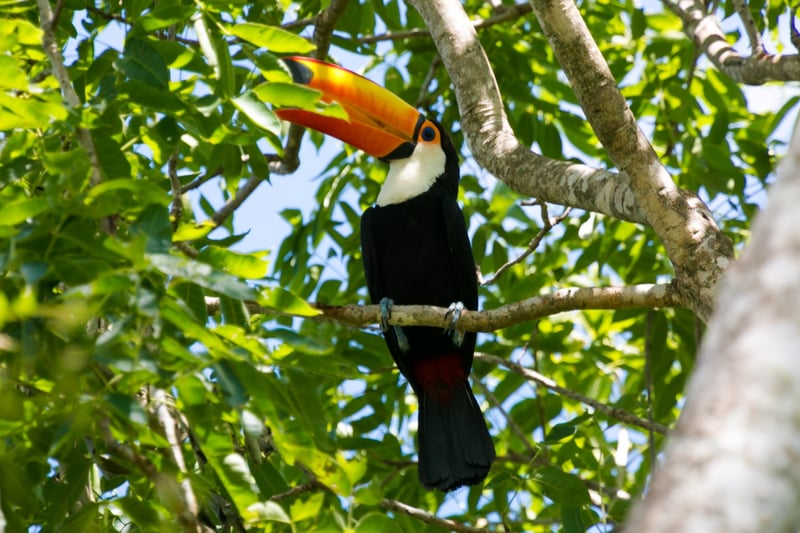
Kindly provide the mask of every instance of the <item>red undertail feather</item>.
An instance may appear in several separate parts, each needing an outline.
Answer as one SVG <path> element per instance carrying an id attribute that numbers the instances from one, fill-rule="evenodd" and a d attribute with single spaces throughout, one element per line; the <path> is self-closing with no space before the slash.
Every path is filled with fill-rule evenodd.
<path id="1" fill-rule="evenodd" d="M 462 363 L 462 355 L 458 352 L 452 352 L 440 356 L 416 362 L 414 366 L 414 377 L 427 396 L 439 403 L 449 403 L 457 387 L 463 387 L 467 376 Z"/>

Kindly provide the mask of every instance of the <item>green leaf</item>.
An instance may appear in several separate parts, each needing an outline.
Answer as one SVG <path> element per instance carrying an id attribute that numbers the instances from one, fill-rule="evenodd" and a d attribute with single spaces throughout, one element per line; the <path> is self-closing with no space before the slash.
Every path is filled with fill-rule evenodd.
<path id="1" fill-rule="evenodd" d="M 368 513 L 358 521 L 355 529 L 355 533 L 366 533 L 377 532 L 379 531 L 383 533 L 403 533 L 403 528 L 398 524 L 397 520 L 385 514 L 373 513 Z"/>
<path id="2" fill-rule="evenodd" d="M 109 180 L 127 178 L 131 178 L 131 167 L 126 157 L 122 152 L 119 144 L 111 136 L 109 131 L 105 130 L 92 130 L 92 136 L 97 152 L 97 157 L 104 177 Z"/>
<path id="3" fill-rule="evenodd" d="M 125 213 L 129 210 L 139 211 L 144 207 L 154 204 L 166 205 L 169 199 L 160 188 L 150 182 L 137 179 L 117 179 L 104 182 L 92 188 L 86 197 L 86 205 L 95 216 L 105 216 L 111 214 Z"/>
<path id="4" fill-rule="evenodd" d="M 177 113 L 185 110 L 186 106 L 180 98 L 165 86 L 154 86 L 139 80 L 132 79 L 119 84 L 118 88 L 121 94 L 127 94 L 131 101 L 154 109 L 170 113 Z"/>
<path id="5" fill-rule="evenodd" d="M 321 492 L 316 494 L 313 494 L 304 499 L 299 499 L 291 503 L 290 508 L 290 515 L 293 522 L 297 522 L 319 516 L 324 500 L 324 496 Z"/>
<path id="6" fill-rule="evenodd" d="M 237 109 L 243 113 L 259 127 L 276 135 L 279 135 L 281 131 L 281 123 L 271 110 L 259 99 L 253 91 L 248 91 L 233 99 L 232 102 Z"/>
<path id="7" fill-rule="evenodd" d="M 238 326 L 242 328 L 248 328 L 248 317 L 246 310 L 242 301 L 229 298 L 224 295 L 220 297 L 220 310 L 224 323 Z"/>
<path id="8" fill-rule="evenodd" d="M 589 504 L 591 502 L 588 491 L 585 484 L 574 474 L 567 473 L 556 467 L 548 465 L 537 469 L 534 473 L 533 479 L 540 487 L 543 494 L 555 502 L 567 507 L 578 507 Z"/>
<path id="9" fill-rule="evenodd" d="M 321 314 L 320 310 L 314 307 L 306 301 L 296 296 L 290 292 L 280 287 L 264 287 L 259 292 L 257 299 L 258 304 L 268 308 L 295 316 L 300 316 L 309 317 Z"/>
<path id="10" fill-rule="evenodd" d="M 171 246 L 171 240 L 172 234 L 168 211 L 164 205 L 150 204 L 141 212 L 137 220 L 131 225 L 130 229 L 131 235 L 142 235 L 146 238 L 145 252 L 152 254 L 167 253 Z"/>
<path id="11" fill-rule="evenodd" d="M 162 1 L 156 4 L 154 8 L 146 15 L 140 18 L 138 23 L 143 28 L 145 32 L 150 33 L 160 29 L 166 28 L 175 24 L 186 21 L 195 13 L 196 7 L 190 3 L 184 5 L 176 1 L 172 0 L 170 1 Z"/>
<path id="12" fill-rule="evenodd" d="M 0 211 L 0 226 L 12 226 L 18 224 L 36 216 L 48 209 L 49 205 L 47 198 L 24 198 L 4 205 Z"/>
<path id="13" fill-rule="evenodd" d="M 228 98 L 232 97 L 235 91 L 235 85 L 236 81 L 228 43 L 223 39 L 216 40 L 216 55 L 218 62 L 218 67 L 217 71 L 218 81 L 216 94 L 221 97 Z"/>
<path id="14" fill-rule="evenodd" d="M 168 276 L 193 282 L 212 291 L 235 298 L 245 300 L 255 298 L 256 292 L 250 287 L 236 278 L 214 269 L 209 265 L 195 261 L 183 256 L 177 256 L 163 253 L 147 254 L 147 258 L 152 266 Z"/>
<path id="15" fill-rule="evenodd" d="M 144 39 L 133 37 L 126 42 L 122 57 L 116 63 L 117 68 L 130 80 L 138 81 L 145 84 L 165 89 L 169 81 L 169 71 L 165 62 L 154 48 Z"/>
<path id="16" fill-rule="evenodd" d="M 339 104 L 332 104 L 322 107 L 318 106 L 321 92 L 301 85 L 279 82 L 266 82 L 255 87 L 253 91 L 262 101 L 283 107 L 293 107 L 312 110 L 323 115 L 336 118 L 347 119 L 347 114 Z"/>
<path id="17" fill-rule="evenodd" d="M 12 89 L 22 91 L 27 91 L 29 83 L 24 71 L 18 65 L 16 60 L 10 56 L 6 55 L 0 55 L 0 72 L 3 72 L 3 76 L 0 76 L 0 88 L 7 89 Z"/>
<path id="18" fill-rule="evenodd" d="M 258 253 L 244 254 L 232 251 L 226 248 L 215 246 L 208 246 L 202 249 L 197 258 L 201 261 L 206 262 L 218 269 L 239 277 L 253 279 L 263 278 L 267 272 L 269 263 L 264 258 L 265 254 Z"/>
<path id="19" fill-rule="evenodd" d="M 272 501 L 267 501 L 263 502 L 259 502 L 250 506 L 247 510 L 247 514 L 252 519 L 256 519 L 272 522 L 277 522 L 290 524 L 291 520 L 287 514 L 280 505 Z"/>
<path id="20" fill-rule="evenodd" d="M 53 122 L 67 119 L 67 109 L 62 103 L 52 101 L 42 96 L 24 97 L 16 97 L 8 95 L 4 91 L 0 91 L 0 130 L 46 128 L 50 126 Z"/>
<path id="21" fill-rule="evenodd" d="M 280 28 L 256 23 L 247 22 L 242 24 L 228 25 L 224 27 L 224 31 L 230 35 L 234 35 L 256 46 L 265 48 L 274 53 L 289 53 L 294 52 L 302 54 L 310 52 L 316 49 L 316 45 L 304 38 Z"/>
<path id="22" fill-rule="evenodd" d="M 147 414 L 139 402 L 132 396 L 126 394 L 116 393 L 111 393 L 106 396 L 106 400 L 116 413 L 121 420 L 129 421 L 135 424 L 145 426 L 148 422 L 148 418 Z"/>

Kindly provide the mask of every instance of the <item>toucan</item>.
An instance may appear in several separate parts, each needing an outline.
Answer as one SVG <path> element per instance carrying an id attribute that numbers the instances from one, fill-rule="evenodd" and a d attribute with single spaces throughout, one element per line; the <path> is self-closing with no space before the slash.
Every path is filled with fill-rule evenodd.
<path id="1" fill-rule="evenodd" d="M 280 118 L 331 135 L 385 162 L 390 166 L 374 205 L 362 214 L 360 232 L 365 275 L 371 302 L 381 305 L 383 335 L 396 365 L 411 386 L 419 401 L 418 446 L 418 472 L 421 485 L 446 491 L 484 481 L 496 456 L 494 446 L 482 413 L 468 382 L 476 341 L 476 333 L 458 331 L 457 322 L 464 309 L 475 310 L 478 305 L 477 274 L 464 217 L 457 201 L 460 174 L 457 149 L 440 123 L 430 119 L 386 89 L 368 79 L 336 65 L 308 58 L 292 57 L 283 59 L 295 83 L 320 91 L 322 103 L 338 104 L 346 113 L 346 119 L 329 112 L 286 108 L 275 111 Z M 392 305 L 423 304 L 448 307 L 447 328 L 388 326 Z"/>

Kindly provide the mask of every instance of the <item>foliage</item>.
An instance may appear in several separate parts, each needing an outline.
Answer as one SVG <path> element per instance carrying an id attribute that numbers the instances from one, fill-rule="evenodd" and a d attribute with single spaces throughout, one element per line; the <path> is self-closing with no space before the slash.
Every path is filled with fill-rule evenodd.
<path id="1" fill-rule="evenodd" d="M 229 202 L 250 179 L 269 187 L 270 164 L 281 159 L 285 134 L 270 105 L 316 106 L 314 97 L 290 85 L 276 58 L 314 50 L 306 29 L 328 2 L 125 1 L 116 3 L 59 2 L 55 37 L 66 52 L 69 78 L 81 105 L 64 106 L 52 63 L 43 49 L 40 13 L 32 3 L 6 3 L 0 25 L 0 197 L 0 488 L 2 516 L 11 529 L 165 531 L 194 526 L 188 494 L 198 498 L 200 521 L 214 529 L 282 531 L 437 531 L 428 521 L 383 509 L 392 500 L 460 522 L 496 530 L 579 531 L 622 523 L 632 498 L 644 489 L 663 435 L 619 421 L 479 358 L 472 373 L 500 456 L 485 485 L 446 495 L 421 489 L 413 460 L 417 404 L 394 368 L 378 332 L 296 317 L 315 315 L 307 300 L 336 304 L 363 302 L 366 294 L 357 233 L 359 215 L 377 196 L 383 170 L 365 155 L 346 151 L 325 165 L 309 157 L 302 171 L 320 173 L 312 212 L 291 208 L 299 200 L 287 197 L 282 215 L 293 228 L 267 263 L 267 250 L 235 251 L 234 214 L 222 217 L 210 198 L 217 190 Z M 741 87 L 700 61 L 675 16 L 622 2 L 582 2 L 581 11 L 640 122 L 681 187 L 697 191 L 710 203 L 722 228 L 741 244 L 783 147 L 777 128 L 798 102 L 795 96 L 768 112 L 751 112 Z M 479 336 L 479 350 L 530 367 L 572 391 L 655 423 L 675 424 L 701 329 L 686 310 L 573 312 Z M 534 253 L 481 290 L 482 307 L 491 308 L 563 287 L 668 281 L 672 266 L 652 231 L 601 215 L 574 211 L 550 231 Z M 479 35 L 496 71 L 512 125 L 523 143 L 550 157 L 610 166 L 531 14 L 481 29 Z M 369 75 L 454 127 L 454 140 L 462 146 L 456 101 L 429 37 L 374 41 L 366 36 L 423 27 L 419 17 L 399 3 L 350 1 L 335 28 L 333 56 L 353 51 L 365 60 Z M 532 206 L 471 163 L 465 150 L 461 200 L 470 222 L 475 259 L 486 278 L 525 250 L 547 217 L 564 208 Z M 469 0 L 466 11 L 486 19 L 492 15 L 490 5 Z M 93 161 L 79 137 L 87 130 L 98 153 Z M 219 298 L 217 312 L 208 318 L 206 298 Z M 250 300 L 275 312 L 251 312 Z M 125 37 L 120 47 L 106 45 L 113 35 Z M 777 13 L 781 3 L 772 1 L 765 10 Z"/>

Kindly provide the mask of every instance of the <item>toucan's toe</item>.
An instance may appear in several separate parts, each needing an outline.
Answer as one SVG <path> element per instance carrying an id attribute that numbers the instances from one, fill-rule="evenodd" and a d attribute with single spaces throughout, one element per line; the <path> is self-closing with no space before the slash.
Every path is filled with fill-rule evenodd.
<path id="1" fill-rule="evenodd" d="M 464 338 L 464 332 L 458 329 L 457 328 L 457 324 L 460 319 L 463 312 L 466 308 L 462 302 L 458 301 L 450 305 L 445 316 L 445 320 L 449 319 L 449 323 L 445 328 L 445 334 L 451 335 L 454 343 L 457 346 L 461 346 Z"/>

